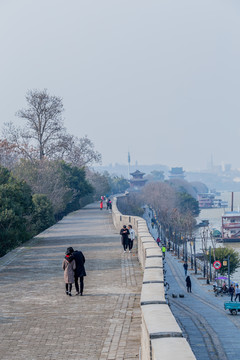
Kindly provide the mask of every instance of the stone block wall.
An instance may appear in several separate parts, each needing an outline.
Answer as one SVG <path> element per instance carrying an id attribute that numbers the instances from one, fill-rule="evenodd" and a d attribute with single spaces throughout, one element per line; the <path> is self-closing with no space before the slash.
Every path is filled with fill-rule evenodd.
<path id="1" fill-rule="evenodd" d="M 136 233 L 138 244 L 138 258 L 144 273 L 140 304 L 142 313 L 141 352 L 141 360 L 192 360 L 196 359 L 187 341 L 183 336 L 182 332 L 168 305 L 165 298 L 164 279 L 162 254 L 161 250 L 149 232 L 146 222 L 143 218 L 121 214 L 118 210 L 117 205 L 117 200 L 115 197 L 112 205 L 112 216 L 114 225 L 119 232 L 123 225 L 131 224 Z"/>

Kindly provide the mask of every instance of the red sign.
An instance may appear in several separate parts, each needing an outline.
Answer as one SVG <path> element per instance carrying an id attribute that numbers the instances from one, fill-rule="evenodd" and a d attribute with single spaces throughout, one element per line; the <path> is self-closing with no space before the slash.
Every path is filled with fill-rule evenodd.
<path id="1" fill-rule="evenodd" d="M 220 269 L 222 265 L 220 261 L 215 261 L 213 264 L 213 266 L 216 270 Z"/>

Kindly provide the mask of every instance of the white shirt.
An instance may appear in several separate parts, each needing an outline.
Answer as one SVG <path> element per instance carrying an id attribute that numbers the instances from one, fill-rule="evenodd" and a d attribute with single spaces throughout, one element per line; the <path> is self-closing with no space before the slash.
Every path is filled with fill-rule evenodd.
<path id="1" fill-rule="evenodd" d="M 239 294 L 240 292 L 240 288 L 238 287 L 236 287 L 235 290 L 235 294 Z"/>
<path id="2" fill-rule="evenodd" d="M 135 239 L 135 231 L 133 229 L 129 229 L 130 237 L 132 241 Z"/>

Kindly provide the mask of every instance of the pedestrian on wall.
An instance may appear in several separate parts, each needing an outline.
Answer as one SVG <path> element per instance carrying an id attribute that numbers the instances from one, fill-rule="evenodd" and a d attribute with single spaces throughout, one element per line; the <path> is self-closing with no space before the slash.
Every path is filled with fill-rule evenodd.
<path id="1" fill-rule="evenodd" d="M 135 237 L 135 232 L 132 228 L 132 225 L 128 225 L 129 235 L 130 235 L 128 239 L 129 253 L 130 253 L 133 247 L 133 245 Z"/>
<path id="2" fill-rule="evenodd" d="M 188 264 L 185 260 L 185 263 L 183 265 L 185 273 L 185 276 L 187 276 L 188 266 Z"/>
<path id="3" fill-rule="evenodd" d="M 191 292 L 191 281 L 190 276 L 187 276 L 186 278 L 186 282 L 187 292 Z"/>
<path id="4" fill-rule="evenodd" d="M 85 258 L 82 252 L 80 251 L 75 250 L 73 253 L 73 257 L 76 263 L 75 276 L 74 278 L 75 282 L 76 295 L 83 295 L 84 283 L 84 278 L 86 275 L 85 267 L 84 266 L 85 262 Z M 80 292 L 79 289 L 79 279 L 80 281 Z"/>
<path id="5" fill-rule="evenodd" d="M 74 271 L 76 268 L 76 263 L 73 256 L 73 250 L 72 248 L 68 248 L 65 254 L 65 257 L 62 264 L 62 267 L 64 271 L 64 278 L 66 289 L 66 294 L 70 296 L 72 296 L 71 292 L 72 288 L 72 284 L 73 284 L 75 280 L 74 277 Z"/>
<path id="6" fill-rule="evenodd" d="M 229 289 L 229 293 L 231 297 L 231 301 L 233 301 L 234 290 L 235 292 L 234 287 L 232 283 Z"/>
<path id="7" fill-rule="evenodd" d="M 126 226 L 127 225 L 123 225 L 123 227 L 120 231 L 120 234 L 122 239 L 122 243 L 124 251 L 124 253 L 126 252 L 128 245 L 129 231 Z"/>

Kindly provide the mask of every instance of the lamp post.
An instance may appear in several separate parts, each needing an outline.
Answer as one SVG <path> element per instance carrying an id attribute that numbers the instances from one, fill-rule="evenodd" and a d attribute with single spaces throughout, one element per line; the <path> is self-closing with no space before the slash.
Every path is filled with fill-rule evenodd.
<path id="1" fill-rule="evenodd" d="M 230 288 L 230 255 L 228 255 L 228 288 Z"/>
<path id="2" fill-rule="evenodd" d="M 195 274 L 197 274 L 197 270 L 196 257 L 196 243 L 195 245 L 196 241 L 196 239 L 194 236 L 193 241 L 194 239 L 193 243 L 194 257 L 194 262 Z"/>
<path id="3" fill-rule="evenodd" d="M 193 269 L 193 256 L 192 252 L 193 244 L 193 240 L 191 239 L 190 243 L 191 257 L 191 269 Z"/>
<path id="4" fill-rule="evenodd" d="M 184 239 L 181 235 L 182 245 L 183 252 L 182 255 L 182 259 L 184 262 L 185 258 L 185 244 Z"/>
<path id="5" fill-rule="evenodd" d="M 212 276 L 211 261 L 211 245 L 209 248 L 209 273 L 210 283 L 212 280 Z"/>
<path id="6" fill-rule="evenodd" d="M 230 255 L 228 255 L 227 259 L 225 259 L 223 260 L 223 264 L 224 268 L 226 265 L 228 268 L 228 288 L 230 288 Z"/>

